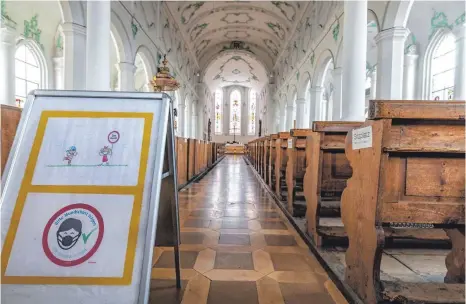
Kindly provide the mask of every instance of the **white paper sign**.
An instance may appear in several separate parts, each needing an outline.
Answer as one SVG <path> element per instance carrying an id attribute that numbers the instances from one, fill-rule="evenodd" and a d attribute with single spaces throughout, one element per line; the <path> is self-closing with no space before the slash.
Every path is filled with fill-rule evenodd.
<path id="1" fill-rule="evenodd" d="M 294 139 L 290 138 L 288 140 L 288 147 L 289 149 L 293 148 L 293 140 Z"/>
<path id="2" fill-rule="evenodd" d="M 27 304 L 65 303 L 69 304 L 94 303 L 130 304 L 142 303 L 147 295 L 151 271 L 152 249 L 149 243 L 155 239 L 163 159 L 170 101 L 160 93 L 146 93 L 63 91 L 36 91 L 29 97 L 24 108 L 7 169 L 3 176 L 3 191 L 0 202 L 2 257 L 3 261 L 1 277 L 2 303 Z"/>
<path id="3" fill-rule="evenodd" d="M 352 149 L 355 150 L 361 149 L 368 148 L 372 147 L 372 126 L 362 128 L 358 129 L 354 129 L 352 132 Z"/>

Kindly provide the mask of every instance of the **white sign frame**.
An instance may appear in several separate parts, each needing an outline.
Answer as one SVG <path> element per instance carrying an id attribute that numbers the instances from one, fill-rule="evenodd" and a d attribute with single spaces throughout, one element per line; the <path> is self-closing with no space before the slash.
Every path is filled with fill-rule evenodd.
<path id="1" fill-rule="evenodd" d="M 352 130 L 352 148 L 353 150 L 357 150 L 367 148 L 371 148 L 372 146 L 372 126 L 369 126 L 365 127 Z"/>
<path id="2" fill-rule="evenodd" d="M 83 111 L 78 101 L 85 100 L 91 100 L 105 106 L 99 112 L 129 112 L 128 107 L 121 110 L 118 106 L 129 100 L 134 104 L 161 103 L 159 113 L 154 113 L 152 123 L 148 149 L 153 155 L 148 155 L 144 181 L 144 189 L 141 193 L 141 208 L 132 268 L 128 284 L 114 284 L 98 283 L 91 285 L 87 283 L 66 285 L 62 283 L 24 283 L 22 279 L 17 282 L 13 280 L 2 281 L 2 300 L 18 303 L 29 303 L 29 299 L 34 298 L 34 303 L 50 303 L 54 302 L 79 303 L 136 303 L 141 304 L 148 303 L 152 265 L 152 258 L 156 234 L 162 179 L 169 177 L 174 179 L 174 190 L 177 191 L 176 176 L 176 167 L 173 162 L 174 155 L 169 156 L 170 175 L 162 176 L 163 164 L 165 155 L 165 144 L 169 145 L 168 153 L 174 153 L 174 138 L 173 127 L 168 125 L 173 123 L 171 99 L 168 95 L 161 93 L 76 91 L 55 91 L 35 90 L 28 97 L 18 126 L 17 131 L 2 179 L 2 195 L 0 201 L 0 206 L 2 213 L 2 254 L 5 246 L 5 237 L 9 230 L 18 195 L 26 169 L 26 165 L 21 150 L 23 145 L 32 143 L 39 126 L 37 115 L 41 116 L 44 111 Z M 176 222 L 175 251 L 178 251 L 179 237 L 179 223 L 177 218 Z M 178 215 L 178 205 L 176 192 L 174 192 L 174 210 Z M 68 110 L 62 103 L 64 99 L 69 99 Z M 147 109 L 133 111 L 147 113 Z M 41 98 L 47 99 L 47 103 L 41 102 Z M 179 256 L 175 255 L 175 260 L 179 260 Z M 2 279 L 6 273 L 2 270 Z M 127 297 L 123 295 L 130 293 Z M 142 214 L 147 211 L 147 215 Z M 28 137 L 32 134 L 33 138 Z"/>

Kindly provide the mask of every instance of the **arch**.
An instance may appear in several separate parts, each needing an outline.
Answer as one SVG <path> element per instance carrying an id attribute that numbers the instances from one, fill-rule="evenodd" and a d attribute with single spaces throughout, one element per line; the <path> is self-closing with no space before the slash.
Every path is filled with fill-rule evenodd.
<path id="1" fill-rule="evenodd" d="M 17 40 L 15 54 L 19 47 L 24 46 L 30 50 L 33 55 L 39 66 L 40 72 L 40 79 L 39 88 L 43 89 L 47 89 L 49 86 L 49 82 L 48 65 L 45 57 L 41 47 L 35 40 L 21 38 Z M 25 92 L 28 93 L 30 92 Z"/>
<path id="2" fill-rule="evenodd" d="M 131 39 L 126 31 L 123 23 L 119 16 L 112 10 L 111 15 L 111 32 L 112 38 L 117 47 L 118 57 L 118 62 L 125 62 L 130 63 L 134 62 L 134 57 L 131 43 L 132 39 Z"/>
<path id="3" fill-rule="evenodd" d="M 406 27 L 408 19 L 414 0 L 410 0 L 408 1 L 388 1 L 387 7 L 385 15 L 382 26 L 382 30 L 384 30 L 396 27 Z"/>
<path id="4" fill-rule="evenodd" d="M 144 45 L 140 45 L 137 49 L 132 62 L 135 62 L 137 54 L 138 55 L 140 55 L 143 60 L 144 64 L 145 63 L 148 75 L 152 76 L 156 74 L 157 69 L 156 62 L 152 54 L 149 49 Z"/>
<path id="5" fill-rule="evenodd" d="M 82 26 L 86 26 L 86 16 L 82 1 L 64 0 L 59 0 L 58 3 L 59 5 L 63 23 L 70 23 L 77 24 Z"/>
<path id="6" fill-rule="evenodd" d="M 426 49 L 422 62 L 423 67 L 422 72 L 422 99 L 431 99 L 432 83 L 432 62 L 433 56 L 438 46 L 450 35 L 454 36 L 450 30 L 446 28 L 439 28 L 433 35 Z"/>
<path id="7" fill-rule="evenodd" d="M 293 100 L 297 94 L 298 90 L 296 86 L 297 85 L 291 85 L 289 91 L 287 95 L 292 97 L 293 98 L 289 100 L 287 100 L 287 105 L 291 105 L 295 106 L 294 105 L 295 100 Z"/>
<path id="8" fill-rule="evenodd" d="M 330 61 L 335 62 L 333 54 L 330 49 L 326 49 L 320 54 L 314 71 L 314 75 L 312 79 L 312 86 L 314 87 L 318 86 L 322 86 L 323 79 L 325 71 L 325 69 Z M 332 68 L 333 70 L 333 65 Z"/>

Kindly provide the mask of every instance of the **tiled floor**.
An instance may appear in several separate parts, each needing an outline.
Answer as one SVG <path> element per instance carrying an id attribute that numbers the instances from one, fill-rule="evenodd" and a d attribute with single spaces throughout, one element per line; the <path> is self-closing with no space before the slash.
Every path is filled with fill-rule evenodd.
<path id="1" fill-rule="evenodd" d="M 228 156 L 198 183 L 192 184 L 187 188 L 180 192 L 181 258 L 183 287 L 180 291 L 175 288 L 173 248 L 156 247 L 153 263 L 150 303 L 173 304 L 177 303 L 192 304 L 256 304 L 347 303 L 344 298 L 286 218 L 277 207 L 241 156 Z"/>

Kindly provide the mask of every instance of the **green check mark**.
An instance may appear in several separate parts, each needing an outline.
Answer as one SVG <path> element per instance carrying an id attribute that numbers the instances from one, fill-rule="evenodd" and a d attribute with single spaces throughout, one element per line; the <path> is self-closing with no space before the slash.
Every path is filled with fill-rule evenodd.
<path id="1" fill-rule="evenodd" d="M 91 235 L 96 229 L 97 231 L 97 228 L 94 228 L 90 233 L 86 235 L 85 233 L 82 233 L 84 245 L 85 243 L 86 245 L 87 241 Z"/>

